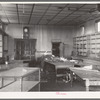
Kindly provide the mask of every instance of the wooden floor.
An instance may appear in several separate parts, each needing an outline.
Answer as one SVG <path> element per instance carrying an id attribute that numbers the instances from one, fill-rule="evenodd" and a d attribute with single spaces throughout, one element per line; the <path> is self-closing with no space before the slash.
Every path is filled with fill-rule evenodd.
<path id="1" fill-rule="evenodd" d="M 29 92 L 40 90 L 40 92 L 50 91 L 48 92 L 57 91 L 65 91 L 63 92 L 68 91 L 75 91 L 73 92 L 77 91 L 75 92 L 80 91 L 86 92 L 84 91 L 86 91 L 86 87 L 84 86 L 82 86 L 84 85 L 80 83 L 77 79 L 73 81 L 73 85 L 72 88 L 70 82 L 64 83 L 66 82 L 60 81 L 62 82 L 57 82 L 49 81 L 49 83 L 46 79 L 45 75 L 41 74 L 41 80 L 40 84 L 39 84 L 32 88 Z M 100 91 L 100 87 L 90 87 L 90 91 Z M 39 88 L 41 89 L 38 89 Z"/>
<path id="2" fill-rule="evenodd" d="M 49 92 L 56 91 L 86 91 L 85 87 L 81 84 L 80 85 L 79 81 L 75 80 L 73 84 L 73 86 L 72 88 L 69 81 L 68 83 L 62 82 L 41 82 L 40 85 L 40 91 L 45 91 L 43 92 L 47 91 L 51 91 Z M 29 91 L 33 92 L 31 91 L 37 90 L 35 89 L 39 86 L 38 85 L 36 86 Z"/>
<path id="3" fill-rule="evenodd" d="M 59 82 L 53 81 L 49 81 L 51 80 L 47 81 L 46 77 L 42 72 L 41 75 L 41 80 L 40 84 L 36 85 L 35 87 L 30 90 L 30 92 L 35 91 L 37 91 L 39 89 L 37 88 L 41 88 L 39 90 L 45 92 L 46 91 L 51 91 L 49 92 L 56 91 L 86 91 L 85 85 L 84 87 L 78 80 L 74 80 L 73 85 L 71 88 L 71 83 L 69 82 L 66 83 L 61 80 L 61 79 L 57 81 Z"/>
<path id="4" fill-rule="evenodd" d="M 35 92 L 33 91 L 38 92 L 46 92 L 44 91 L 48 92 L 46 91 L 51 92 L 55 91 L 54 92 L 58 91 L 56 92 L 61 91 L 68 92 L 73 91 L 71 92 L 75 91 L 73 92 L 81 91 L 85 92 L 86 90 L 85 86 L 82 86 L 84 85 L 80 83 L 77 79 L 73 81 L 73 85 L 71 88 L 71 83 L 69 82 L 65 83 L 65 82 L 61 80 L 59 81 L 58 79 L 58 82 L 52 81 L 49 80 L 48 82 L 45 76 L 46 75 L 41 74 L 41 79 L 40 83 L 36 85 L 37 86 L 32 85 L 33 87 L 28 91 L 31 92 Z M 90 91 L 100 91 L 100 87 L 92 87 L 91 86 Z"/>
<path id="5" fill-rule="evenodd" d="M 72 88 L 69 81 L 68 83 L 62 82 L 56 82 L 58 83 L 54 82 L 41 82 L 41 83 L 37 85 L 28 92 L 32 92 L 33 90 L 33 92 L 38 90 L 39 86 L 40 88 L 40 92 L 45 92 L 46 91 L 51 92 L 55 91 L 54 92 L 58 91 L 56 92 L 60 91 L 64 92 L 62 91 L 66 92 L 64 91 L 69 92 L 67 91 L 72 92 L 70 91 L 75 92 L 81 92 L 79 91 L 84 92 L 86 91 L 85 85 L 84 87 L 78 80 L 75 80 L 73 83 L 73 84 Z M 90 88 L 89 92 L 90 91 L 100 92 L 100 86 L 94 86 L 90 87 Z"/>

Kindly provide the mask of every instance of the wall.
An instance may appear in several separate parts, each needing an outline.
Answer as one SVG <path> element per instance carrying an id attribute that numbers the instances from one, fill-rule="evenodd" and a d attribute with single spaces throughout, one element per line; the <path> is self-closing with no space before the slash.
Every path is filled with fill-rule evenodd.
<path id="1" fill-rule="evenodd" d="M 81 36 L 82 35 L 81 28 L 79 28 L 83 25 L 85 28 L 85 30 L 84 35 L 93 34 L 97 33 L 96 32 L 96 28 L 95 21 L 99 19 L 94 19 L 96 20 L 90 20 L 85 23 L 82 24 L 82 25 L 77 26 L 76 36 Z"/>
<path id="2" fill-rule="evenodd" d="M 74 32 L 74 27 L 60 26 L 47 26 L 39 25 L 35 25 L 33 26 L 29 26 L 30 30 L 30 38 L 37 39 L 36 48 L 37 51 L 36 56 L 39 56 L 46 51 L 47 51 L 51 52 L 52 46 L 52 39 L 53 41 L 58 40 L 62 42 L 67 45 L 68 49 L 69 48 L 68 52 L 66 49 L 65 54 L 67 57 L 67 54 L 71 54 L 71 53 L 73 46 L 73 36 L 75 35 Z M 10 38 L 12 37 L 12 39 L 9 39 L 11 44 L 9 44 L 9 49 L 10 55 L 13 55 L 14 53 L 14 40 L 13 38 L 22 38 L 23 30 L 23 26 L 21 25 L 13 24 L 9 24 L 6 28 L 6 32 L 10 37 Z M 13 50 L 10 49 L 12 48 Z"/>

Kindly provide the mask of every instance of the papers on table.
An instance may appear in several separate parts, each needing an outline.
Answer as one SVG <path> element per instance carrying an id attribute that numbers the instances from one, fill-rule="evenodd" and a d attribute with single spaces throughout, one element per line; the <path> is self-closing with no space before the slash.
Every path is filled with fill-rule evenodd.
<path id="1" fill-rule="evenodd" d="M 84 66 L 83 69 L 86 69 L 89 70 L 87 69 L 92 70 L 93 69 L 93 65 L 87 65 L 89 66 Z"/>

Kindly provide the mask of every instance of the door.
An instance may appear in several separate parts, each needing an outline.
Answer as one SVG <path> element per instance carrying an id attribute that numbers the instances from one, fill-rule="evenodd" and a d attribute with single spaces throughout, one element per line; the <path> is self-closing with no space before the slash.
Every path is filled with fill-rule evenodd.
<path id="1" fill-rule="evenodd" d="M 59 46 L 60 48 L 60 42 L 52 42 L 52 54 L 56 56 L 60 57 L 60 51 Z"/>

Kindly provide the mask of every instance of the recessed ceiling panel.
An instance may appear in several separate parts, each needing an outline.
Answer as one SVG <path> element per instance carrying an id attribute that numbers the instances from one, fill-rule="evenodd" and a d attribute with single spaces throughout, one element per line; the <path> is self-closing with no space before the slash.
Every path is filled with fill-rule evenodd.
<path id="1" fill-rule="evenodd" d="M 40 24 L 47 24 L 48 20 L 45 19 L 45 20 L 40 21 L 39 25 Z"/>
<path id="2" fill-rule="evenodd" d="M 41 3 L 41 6 L 36 5 L 34 6 L 34 10 L 46 10 L 47 9 L 49 5 L 44 5 L 44 7 Z"/>
<path id="3" fill-rule="evenodd" d="M 52 7 L 65 7 L 66 4 L 51 4 Z"/>
<path id="4" fill-rule="evenodd" d="M 37 24 L 39 20 L 40 19 L 35 18 L 37 19 L 31 19 L 30 24 Z"/>
<path id="5" fill-rule="evenodd" d="M 95 4 L 87 4 L 83 7 L 81 8 L 88 9 L 92 9 L 97 7 L 97 5 Z"/>
<path id="6" fill-rule="evenodd" d="M 99 18 L 100 17 L 99 14 L 95 13 L 94 13 L 95 14 L 91 13 L 90 12 L 92 8 L 92 12 L 95 10 L 96 10 L 97 5 L 95 4 L 19 4 L 15 3 L 17 4 L 1 4 L 0 7 L 0 17 L 2 21 L 7 22 L 13 23 L 24 24 L 24 23 L 27 24 L 39 24 L 46 25 L 44 24 L 51 25 L 49 24 L 61 25 L 66 24 L 71 25 L 77 23 L 75 24 L 79 24 L 83 22 L 88 20 L 97 18 L 97 17 Z"/>
<path id="7" fill-rule="evenodd" d="M 71 4 L 67 7 L 74 8 L 79 8 L 85 4 Z"/>

